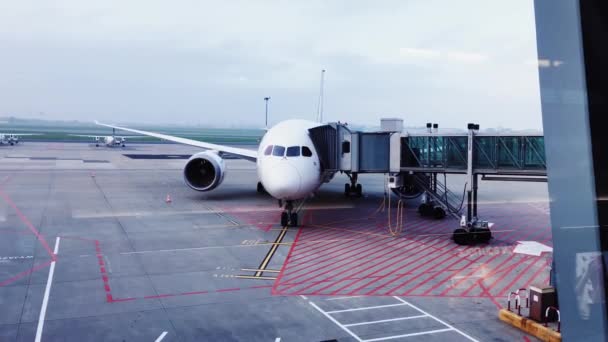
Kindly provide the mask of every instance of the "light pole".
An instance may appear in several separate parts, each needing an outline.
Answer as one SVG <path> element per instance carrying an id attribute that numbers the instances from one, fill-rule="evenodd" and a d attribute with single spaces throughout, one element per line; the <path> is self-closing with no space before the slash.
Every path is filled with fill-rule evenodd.
<path id="1" fill-rule="evenodd" d="M 270 97 L 264 97 L 265 103 L 265 127 L 268 128 L 268 101 L 272 98 Z"/>

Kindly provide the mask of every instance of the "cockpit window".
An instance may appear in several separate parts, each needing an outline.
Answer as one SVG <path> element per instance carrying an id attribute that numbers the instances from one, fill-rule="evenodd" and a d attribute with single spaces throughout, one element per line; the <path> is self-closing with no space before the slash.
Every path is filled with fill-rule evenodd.
<path id="1" fill-rule="evenodd" d="M 264 155 L 270 155 L 272 153 L 273 145 L 269 145 L 265 148 L 264 153 Z"/>
<path id="2" fill-rule="evenodd" d="M 312 155 L 312 151 L 306 146 L 302 146 L 302 155 L 306 157 L 311 157 Z"/>
<path id="3" fill-rule="evenodd" d="M 281 146 L 275 145 L 273 151 L 273 156 L 277 156 L 281 157 L 284 156 L 285 152 L 285 147 Z"/>
<path id="4" fill-rule="evenodd" d="M 286 156 L 289 157 L 295 157 L 300 156 L 300 146 L 291 146 L 287 148 Z"/>

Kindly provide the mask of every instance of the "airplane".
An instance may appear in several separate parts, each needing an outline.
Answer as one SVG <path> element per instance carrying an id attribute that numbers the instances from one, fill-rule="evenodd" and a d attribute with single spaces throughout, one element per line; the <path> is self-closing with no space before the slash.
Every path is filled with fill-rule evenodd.
<path id="1" fill-rule="evenodd" d="M 226 173 L 226 166 L 222 156 L 226 154 L 256 163 L 258 177 L 257 192 L 266 192 L 279 201 L 281 208 L 285 202 L 281 218 L 281 226 L 298 226 L 298 215 L 294 208 L 294 201 L 305 199 L 310 196 L 325 182 L 329 182 L 333 176 L 323 177 L 323 171 L 319 156 L 309 135 L 309 129 L 323 125 L 319 122 L 297 119 L 283 121 L 268 129 L 261 141 L 257 151 L 248 149 L 220 145 L 157 133 L 106 124 L 95 121 L 98 125 L 149 136 L 177 143 L 198 147 L 206 150 L 191 156 L 184 167 L 183 175 L 186 185 L 195 190 L 203 192 L 213 190 L 221 184 Z M 357 175 L 349 175 L 352 183 L 344 185 L 352 192 L 356 192 L 360 196 L 362 187 L 357 183 Z M 419 195 L 417 190 L 416 193 L 406 194 L 415 197 Z"/>
<path id="2" fill-rule="evenodd" d="M 4 144 L 8 144 L 13 145 L 18 144 L 21 136 L 24 136 L 41 135 L 37 133 L 0 133 L 0 145 Z"/>
<path id="3" fill-rule="evenodd" d="M 102 144 L 108 147 L 112 147 L 120 145 L 121 147 L 125 147 L 125 143 L 127 138 L 131 138 L 136 136 L 116 136 L 113 131 L 113 134 L 109 136 L 84 135 L 71 135 L 74 136 L 92 138 L 95 140 L 95 146 L 98 147 Z"/>

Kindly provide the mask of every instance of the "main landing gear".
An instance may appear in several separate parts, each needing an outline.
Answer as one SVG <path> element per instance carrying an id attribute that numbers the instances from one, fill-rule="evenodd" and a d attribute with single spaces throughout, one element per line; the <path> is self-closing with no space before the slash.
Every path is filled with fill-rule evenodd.
<path id="1" fill-rule="evenodd" d="M 281 217 L 281 227 L 290 226 L 294 227 L 298 225 L 298 213 L 294 211 L 293 205 L 293 201 L 291 200 L 287 200 L 285 206 L 285 210 L 282 212 Z M 279 200 L 279 205 L 282 206 L 282 202 L 283 201 Z"/>
<path id="2" fill-rule="evenodd" d="M 358 175 L 357 173 L 353 173 L 351 174 L 347 174 L 351 182 L 350 184 L 348 183 L 345 184 L 344 195 L 347 197 L 353 196 L 358 197 L 362 197 L 362 185 L 357 183 Z"/>

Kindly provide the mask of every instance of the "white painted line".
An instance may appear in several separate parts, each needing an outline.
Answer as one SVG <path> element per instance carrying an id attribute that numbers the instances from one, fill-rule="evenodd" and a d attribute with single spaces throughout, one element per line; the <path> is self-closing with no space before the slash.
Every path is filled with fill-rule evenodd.
<path id="1" fill-rule="evenodd" d="M 441 329 L 426 331 L 414 333 L 384 337 L 365 340 L 362 342 L 366 342 L 381 341 L 400 338 L 423 335 L 432 334 L 450 331 L 454 331 L 453 330 L 452 328 L 448 328 L 444 329 Z"/>
<path id="2" fill-rule="evenodd" d="M 308 299 L 306 296 L 302 295 L 300 295 L 301 298 L 305 300 L 309 300 Z"/>
<path id="3" fill-rule="evenodd" d="M 414 316 L 403 317 L 388 319 L 373 321 L 361 322 L 357 323 L 345 324 L 347 327 L 364 325 L 382 323 L 388 322 L 405 320 L 421 318 L 428 317 L 427 315 L 418 315 Z"/>
<path id="4" fill-rule="evenodd" d="M 358 311 L 364 310 L 368 310 L 381 308 L 398 306 L 409 305 L 409 303 L 405 303 L 394 304 L 382 305 L 378 306 L 364 307 L 349 309 L 330 311 L 326 313 L 330 314 L 345 312 Z"/>
<path id="5" fill-rule="evenodd" d="M 326 299 L 328 301 L 340 300 L 356 298 L 362 297 L 364 296 L 347 296 L 343 297 L 339 297 Z"/>
<path id="6" fill-rule="evenodd" d="M 314 303 L 311 301 L 309 302 L 317 311 L 321 312 L 321 313 L 335 324 L 341 328 L 356 340 L 359 342 L 363 342 L 360 338 L 346 327 L 332 317 L 327 313 L 320 308 Z"/>
<path id="7" fill-rule="evenodd" d="M 49 296 L 54 273 L 55 265 L 56 261 L 52 261 L 50 265 L 49 273 L 45 290 L 42 305 L 40 312 L 39 317 L 35 339 L 35 342 L 40 342 L 42 334 L 48 301 Z M 56 242 L 54 248 L 54 256 L 57 256 L 60 241 L 60 237 L 56 237 Z"/>
<path id="8" fill-rule="evenodd" d="M 456 332 L 470 340 L 474 342 L 478 342 L 480 341 L 476 339 L 449 324 L 438 318 L 432 315 L 412 304 L 398 297 L 394 296 L 393 297 L 401 302 L 409 305 L 413 308 L 426 315 L 447 326 Z"/>
<path id="9" fill-rule="evenodd" d="M 158 335 L 158 338 L 154 341 L 157 342 L 161 342 L 167 334 L 167 331 L 163 331 L 159 337 Z"/>
<path id="10" fill-rule="evenodd" d="M 280 336 L 279 338 L 278 336 L 275 340 L 275 342 L 280 342 L 281 340 Z"/>

